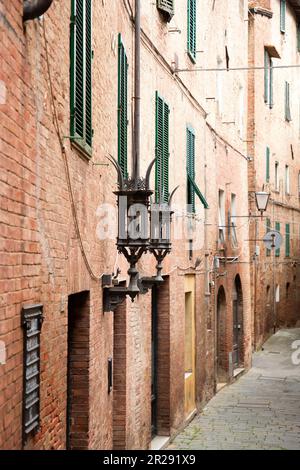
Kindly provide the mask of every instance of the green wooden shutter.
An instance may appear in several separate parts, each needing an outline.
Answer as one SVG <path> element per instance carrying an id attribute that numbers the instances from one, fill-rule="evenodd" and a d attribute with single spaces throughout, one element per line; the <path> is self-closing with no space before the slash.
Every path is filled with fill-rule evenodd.
<path id="1" fill-rule="evenodd" d="M 286 257 L 290 257 L 290 224 L 286 224 L 286 234 L 285 253 Z"/>
<path id="2" fill-rule="evenodd" d="M 266 149 L 266 182 L 269 182 L 270 180 L 270 149 L 268 146 Z"/>
<path id="3" fill-rule="evenodd" d="M 273 66 L 273 62 L 271 58 L 269 56 L 269 104 L 270 108 L 273 108 L 274 103 L 273 102 Z"/>
<path id="4" fill-rule="evenodd" d="M 164 143 L 163 148 L 164 146 L 163 159 L 163 201 L 167 203 L 169 199 L 169 107 L 165 102 L 164 104 Z"/>
<path id="5" fill-rule="evenodd" d="M 266 221 L 266 226 L 267 234 L 271 229 L 271 221 L 268 217 Z M 266 251 L 266 256 L 269 256 L 267 257 L 271 256 L 271 251 L 272 250 L 268 249 Z"/>
<path id="6" fill-rule="evenodd" d="M 196 31 L 197 19 L 196 0 L 188 0 L 188 9 L 187 13 L 188 23 L 187 27 L 188 33 L 188 42 L 187 47 L 189 56 L 190 56 L 194 63 L 196 60 Z"/>
<path id="7" fill-rule="evenodd" d="M 299 53 L 300 51 L 300 21 L 297 25 L 297 49 Z"/>
<path id="8" fill-rule="evenodd" d="M 281 227 L 279 222 L 276 222 L 275 226 L 275 230 L 279 232 L 280 232 Z M 280 257 L 280 248 L 276 250 L 275 255 L 276 257 Z"/>
<path id="9" fill-rule="evenodd" d="M 155 187 L 156 201 L 162 200 L 160 201 L 168 202 L 169 194 L 169 112 L 169 107 L 160 96 L 156 92 L 156 135 L 155 139 L 156 141 L 155 145 L 156 161 L 156 178 Z"/>
<path id="10" fill-rule="evenodd" d="M 121 168 L 124 179 L 128 177 L 127 159 L 127 155 L 128 147 L 127 149 L 128 137 L 128 62 L 124 46 L 122 42 L 121 36 L 119 33 L 118 58 L 118 161 Z"/>
<path id="11" fill-rule="evenodd" d="M 268 103 L 269 97 L 269 55 L 267 50 L 265 48 L 264 53 L 264 99 L 265 103 Z"/>
<path id="12" fill-rule="evenodd" d="M 72 0 L 71 5 L 71 21 L 70 50 L 71 54 L 70 61 L 70 101 L 71 105 L 70 116 L 71 140 L 78 145 L 89 154 L 91 154 L 93 133 L 92 124 L 92 9 L 91 0 Z"/>
<path id="13" fill-rule="evenodd" d="M 286 0 L 281 0 L 280 3 L 280 29 L 282 33 L 285 33 L 286 29 Z"/>
<path id="14" fill-rule="evenodd" d="M 290 84 L 287 82 L 285 82 L 285 118 L 287 121 L 291 121 L 291 117 L 290 102 Z"/>
<path id="15" fill-rule="evenodd" d="M 85 0 L 86 10 L 85 14 L 86 32 L 86 73 L 85 77 L 86 83 L 86 88 L 85 119 L 85 136 L 87 145 L 91 148 L 92 146 L 93 131 L 92 124 L 92 53 L 93 55 L 92 46 L 92 7 L 91 0 Z"/>
<path id="16" fill-rule="evenodd" d="M 190 180 L 190 179 L 195 180 L 195 135 L 193 131 L 189 128 L 187 128 L 187 202 L 189 206 L 192 210 L 192 213 L 195 213 L 195 193 L 194 188 Z"/>

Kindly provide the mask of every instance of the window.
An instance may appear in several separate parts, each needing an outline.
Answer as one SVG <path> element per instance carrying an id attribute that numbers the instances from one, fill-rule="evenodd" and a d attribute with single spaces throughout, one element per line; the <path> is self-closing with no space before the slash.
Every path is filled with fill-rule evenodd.
<path id="1" fill-rule="evenodd" d="M 91 155 L 93 134 L 92 125 L 92 13 L 91 0 L 72 0 L 71 7 L 71 57 L 70 59 L 71 65 L 70 69 L 71 73 L 70 81 L 71 125 L 71 140 L 89 155 Z"/>
<path id="2" fill-rule="evenodd" d="M 127 178 L 128 174 L 127 163 L 127 149 L 128 127 L 128 62 L 123 43 L 122 42 L 121 35 L 119 35 L 118 56 L 118 162 L 122 170 L 123 177 Z"/>
<path id="3" fill-rule="evenodd" d="M 275 230 L 279 232 L 280 232 L 281 227 L 279 222 L 276 222 L 275 226 Z M 276 257 L 280 257 L 280 248 L 278 249 L 276 249 L 275 254 Z"/>
<path id="4" fill-rule="evenodd" d="M 268 146 L 266 149 L 266 182 L 268 183 L 270 180 L 270 149 Z"/>
<path id="5" fill-rule="evenodd" d="M 286 0 L 280 0 L 280 31 L 283 33 L 287 32 L 286 31 Z"/>
<path id="6" fill-rule="evenodd" d="M 233 247 L 237 247 L 238 244 L 236 226 L 237 228 L 236 219 L 236 199 L 237 199 L 235 194 L 231 194 L 231 238 Z"/>
<path id="7" fill-rule="evenodd" d="M 275 299 L 276 303 L 279 303 L 280 301 L 280 287 L 278 284 L 276 287 L 275 295 Z"/>
<path id="8" fill-rule="evenodd" d="M 219 243 L 223 244 L 225 241 L 225 193 L 223 190 L 219 190 L 218 204 L 219 218 Z"/>
<path id="9" fill-rule="evenodd" d="M 187 0 L 188 2 L 188 10 L 187 14 L 188 20 L 187 28 L 188 34 L 188 40 L 187 47 L 188 53 L 193 62 L 196 62 L 196 17 L 197 13 L 196 8 L 196 0 Z"/>
<path id="10" fill-rule="evenodd" d="M 195 193 L 193 184 L 190 180 L 195 181 L 195 135 L 192 129 L 187 128 L 187 196 L 188 212 L 195 213 Z"/>
<path id="11" fill-rule="evenodd" d="M 298 196 L 300 199 L 300 171 L 298 174 Z"/>
<path id="12" fill-rule="evenodd" d="M 162 13 L 167 22 L 171 21 L 171 20 L 174 15 L 174 1 L 176 0 L 157 0 L 157 6 L 158 10 Z"/>
<path id="13" fill-rule="evenodd" d="M 278 191 L 279 191 L 279 164 L 277 161 L 275 164 L 275 190 Z"/>
<path id="14" fill-rule="evenodd" d="M 195 213 L 195 196 L 197 196 L 203 205 L 205 209 L 208 209 L 208 204 L 204 196 L 201 192 L 195 180 L 195 135 L 194 131 L 191 127 L 187 127 L 187 196 L 188 212 Z"/>
<path id="15" fill-rule="evenodd" d="M 22 311 L 22 323 L 24 331 L 24 350 L 23 375 L 24 379 L 23 400 L 23 424 L 22 428 L 23 432 L 23 443 L 25 443 L 29 436 L 38 432 L 40 425 L 40 336 L 43 317 L 43 308 L 41 304 L 37 305 L 24 307 Z"/>
<path id="16" fill-rule="evenodd" d="M 285 117 L 286 121 L 290 122 L 291 121 L 291 117 L 290 100 L 290 84 L 287 82 L 285 82 Z"/>
<path id="17" fill-rule="evenodd" d="M 286 165 L 285 170 L 285 190 L 286 194 L 290 194 L 290 170 L 288 165 Z"/>
<path id="18" fill-rule="evenodd" d="M 267 233 L 270 232 L 271 228 L 271 220 L 268 218 L 267 217 L 266 224 L 266 229 Z M 269 257 L 271 256 L 271 251 L 270 249 L 266 249 L 266 256 Z"/>
<path id="19" fill-rule="evenodd" d="M 155 188 L 156 198 L 156 202 L 162 201 L 164 202 L 168 202 L 169 194 L 169 113 L 170 115 L 169 107 L 161 97 L 156 92 L 156 141 L 155 145 L 156 151 L 156 184 Z"/>
<path id="20" fill-rule="evenodd" d="M 274 107 L 273 106 L 273 62 L 271 57 L 267 49 L 265 49 L 264 54 L 265 54 L 264 65 L 264 99 L 265 103 L 269 105 L 270 108 Z"/>
<path id="21" fill-rule="evenodd" d="M 285 246 L 285 255 L 286 257 L 290 257 L 290 224 L 286 224 L 286 229 Z"/>

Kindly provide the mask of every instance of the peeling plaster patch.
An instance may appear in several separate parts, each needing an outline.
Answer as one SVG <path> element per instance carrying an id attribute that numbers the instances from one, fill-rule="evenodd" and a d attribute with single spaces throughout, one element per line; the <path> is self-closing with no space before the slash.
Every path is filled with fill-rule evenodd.
<path id="1" fill-rule="evenodd" d="M 0 80 L 0 105 L 2 105 L 6 104 L 6 98 L 7 92 L 6 85 L 4 81 Z"/>
<path id="2" fill-rule="evenodd" d="M 6 364 L 6 347 L 4 341 L 0 341 L 0 365 L 2 365 Z"/>

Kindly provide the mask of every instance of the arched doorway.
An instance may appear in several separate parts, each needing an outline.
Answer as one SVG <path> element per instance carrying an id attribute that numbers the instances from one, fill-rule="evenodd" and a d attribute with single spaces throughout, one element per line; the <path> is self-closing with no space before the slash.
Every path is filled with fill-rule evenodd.
<path id="1" fill-rule="evenodd" d="M 238 274 L 235 279 L 233 290 L 233 359 L 233 365 L 234 369 L 241 367 L 243 364 L 244 351 L 243 338 L 243 294 L 241 280 Z"/>
<path id="2" fill-rule="evenodd" d="M 219 289 L 217 299 L 217 353 L 216 351 L 217 356 L 216 360 L 217 364 L 217 383 L 223 383 L 227 382 L 228 376 L 228 365 L 226 347 L 226 306 L 227 308 L 226 299 L 226 293 L 222 285 Z"/>

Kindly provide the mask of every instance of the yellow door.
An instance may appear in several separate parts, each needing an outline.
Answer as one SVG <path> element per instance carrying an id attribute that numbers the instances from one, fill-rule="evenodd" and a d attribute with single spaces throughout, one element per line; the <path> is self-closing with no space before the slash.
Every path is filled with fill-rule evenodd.
<path id="1" fill-rule="evenodd" d="M 195 397 L 195 276 L 189 274 L 185 279 L 185 413 L 187 418 L 196 408 Z"/>

